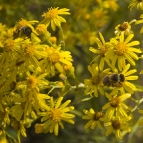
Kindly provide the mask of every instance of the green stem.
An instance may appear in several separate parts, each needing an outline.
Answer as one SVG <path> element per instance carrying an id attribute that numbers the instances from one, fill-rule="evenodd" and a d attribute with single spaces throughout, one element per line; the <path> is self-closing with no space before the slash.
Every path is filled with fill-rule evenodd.
<path id="1" fill-rule="evenodd" d="M 62 40 L 62 44 L 64 51 L 65 49 L 65 44 L 63 31 L 62 27 L 60 26 L 59 28 L 61 32 Z"/>

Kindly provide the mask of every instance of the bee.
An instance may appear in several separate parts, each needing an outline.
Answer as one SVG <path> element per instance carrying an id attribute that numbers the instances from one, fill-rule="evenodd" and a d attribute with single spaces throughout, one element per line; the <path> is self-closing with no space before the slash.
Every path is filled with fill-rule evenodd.
<path id="1" fill-rule="evenodd" d="M 104 77 L 102 81 L 104 86 L 108 86 L 117 87 L 121 87 L 122 86 L 122 82 L 126 81 L 125 80 L 125 78 L 123 74 L 112 73 L 114 74 L 109 74 Z"/>
<path id="2" fill-rule="evenodd" d="M 13 35 L 13 39 L 15 39 L 19 37 L 25 36 L 29 38 L 31 38 L 32 29 L 28 26 L 24 26 L 19 29 L 16 29 L 16 31 L 14 31 Z"/>

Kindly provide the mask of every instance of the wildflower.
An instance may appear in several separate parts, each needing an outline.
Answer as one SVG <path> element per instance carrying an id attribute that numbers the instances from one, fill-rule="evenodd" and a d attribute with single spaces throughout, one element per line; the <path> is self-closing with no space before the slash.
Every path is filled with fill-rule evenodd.
<path id="1" fill-rule="evenodd" d="M 115 29 L 115 34 L 118 36 L 122 34 L 128 35 L 133 33 L 133 31 L 131 29 L 131 23 L 135 22 L 136 20 L 135 19 L 129 22 L 123 22 L 123 23 L 116 26 Z"/>
<path id="2" fill-rule="evenodd" d="M 89 126 L 92 130 L 93 129 L 96 127 L 97 124 L 98 128 L 102 129 L 102 127 L 100 121 L 102 121 L 103 116 L 103 112 L 96 112 L 91 108 L 89 111 L 84 109 L 83 112 L 87 115 L 82 116 L 82 120 L 83 119 L 89 120 L 85 126 L 84 127 L 86 130 Z"/>
<path id="3" fill-rule="evenodd" d="M 128 81 L 133 80 L 137 80 L 138 78 L 139 77 L 135 75 L 131 75 L 136 72 L 138 71 L 135 69 L 129 70 L 130 66 L 130 64 L 127 64 L 124 68 L 124 70 L 120 73 L 116 73 L 117 75 L 117 79 L 119 75 L 122 75 L 122 79 L 123 77 L 122 82 L 120 78 L 115 84 L 114 82 L 114 88 L 111 94 L 116 94 L 118 90 L 120 90 L 122 94 L 126 92 L 133 94 L 136 89 L 135 85 Z"/>
<path id="4" fill-rule="evenodd" d="M 107 57 L 106 52 L 108 51 L 109 45 L 107 42 L 105 42 L 104 38 L 100 32 L 99 31 L 99 35 L 101 40 L 98 39 L 100 38 L 94 38 L 94 40 L 97 44 L 98 45 L 98 49 L 96 49 L 92 47 L 91 46 L 89 50 L 94 53 L 97 54 L 96 58 L 95 57 L 93 61 L 97 60 L 99 58 L 100 58 L 99 67 L 99 68 L 102 72 L 104 67 L 104 62 L 106 62 L 109 66 L 110 64 L 110 62 L 108 58 Z"/>
<path id="5" fill-rule="evenodd" d="M 105 119 L 110 121 L 112 117 L 112 115 L 113 117 L 115 112 L 117 116 L 123 117 L 127 117 L 127 115 L 126 111 L 128 108 L 128 106 L 122 102 L 131 97 L 131 94 L 127 93 L 124 94 L 120 95 L 121 96 L 114 95 L 106 94 L 107 99 L 108 97 L 109 102 L 102 107 L 102 110 L 108 109 L 107 110 L 104 117 L 105 117 Z"/>
<path id="6" fill-rule="evenodd" d="M 70 10 L 65 8 L 59 9 L 59 7 L 55 8 L 51 8 L 47 10 L 49 11 L 45 13 L 41 16 L 45 18 L 41 21 L 41 23 L 46 25 L 48 27 L 51 22 L 51 27 L 53 30 L 54 32 L 56 28 L 56 26 L 61 27 L 61 23 L 64 22 L 66 22 L 66 20 L 62 17 L 58 15 L 68 15 L 71 13 L 67 12 Z"/>
<path id="7" fill-rule="evenodd" d="M 143 10 L 143 1 L 141 0 L 132 0 L 132 1 L 128 7 L 131 11 L 133 7 L 137 5 L 137 9 L 139 9 Z"/>
<path id="8" fill-rule="evenodd" d="M 68 100 L 65 103 L 61 104 L 61 103 L 63 99 L 63 97 L 61 97 L 56 101 L 58 102 L 54 103 L 53 98 L 54 97 L 51 97 L 50 102 L 50 108 L 46 111 L 48 112 L 43 112 L 38 115 L 45 116 L 41 118 L 41 121 L 45 123 L 43 123 L 44 128 L 44 132 L 46 133 L 49 132 L 52 133 L 53 131 L 56 136 L 58 135 L 59 125 L 63 130 L 64 128 L 64 124 L 63 126 L 62 120 L 72 124 L 74 124 L 74 120 L 73 122 L 72 118 L 76 117 L 72 114 L 70 113 L 66 113 L 74 109 L 74 107 L 72 106 L 68 106 L 68 104 L 72 101 Z"/>
<path id="9" fill-rule="evenodd" d="M 44 124 L 40 124 L 39 123 L 35 124 L 34 128 L 35 126 L 35 133 L 37 133 L 38 134 L 43 132 L 44 130 Z"/>
<path id="10" fill-rule="evenodd" d="M 97 64 L 93 64 L 90 66 L 89 64 L 88 69 L 92 75 L 93 76 L 89 79 L 84 79 L 84 82 L 86 89 L 84 92 L 84 94 L 88 94 L 88 92 L 91 96 L 94 91 L 94 96 L 97 97 L 98 97 L 98 92 L 99 90 L 100 94 L 104 95 L 104 91 L 102 85 L 102 79 L 107 73 L 108 75 L 108 73 L 110 69 L 107 69 L 105 70 L 101 73 L 99 73 L 98 65 Z"/>
<path id="11" fill-rule="evenodd" d="M 72 54 L 68 51 L 64 51 L 60 50 L 61 48 L 62 47 L 58 47 L 55 49 L 52 47 L 47 47 L 46 51 L 44 52 L 47 52 L 47 57 L 43 58 L 44 59 L 40 61 L 40 64 L 43 70 L 46 70 L 46 72 L 52 75 L 53 76 L 54 76 L 56 71 L 54 70 L 56 70 L 61 73 L 64 73 L 64 69 L 63 66 L 66 65 L 72 66 L 72 63 L 70 63 L 74 60 L 72 60 L 72 56 L 69 54 Z"/>
<path id="12" fill-rule="evenodd" d="M 128 116 L 124 118 L 118 117 L 120 116 L 115 117 L 113 116 L 111 121 L 106 123 L 104 123 L 104 126 L 108 127 L 105 133 L 106 135 L 107 136 L 111 134 L 112 132 L 115 133 L 116 138 L 118 139 L 122 139 L 122 132 L 120 131 L 124 131 L 129 132 L 132 130 L 127 126 L 127 121 L 128 121 L 132 118 Z"/>
<path id="13" fill-rule="evenodd" d="M 26 132 L 26 130 L 24 126 L 24 122 L 22 120 L 18 121 L 14 119 L 11 123 L 11 125 L 16 131 L 17 129 L 17 134 L 19 143 L 20 143 L 20 134 L 21 134 L 25 137 L 27 137 Z"/>
<path id="14" fill-rule="evenodd" d="M 135 24 L 137 24 L 135 25 L 139 24 L 143 23 L 143 18 L 143 14 L 141 14 L 140 18 L 142 18 L 141 20 L 137 20 Z M 143 31 L 143 27 L 142 25 L 140 32 L 142 35 Z"/>
<path id="15" fill-rule="evenodd" d="M 38 24 L 36 28 L 36 31 L 44 42 L 46 39 L 47 41 L 51 39 L 50 38 L 51 34 L 47 31 L 47 26 L 43 24 Z"/>
<path id="16" fill-rule="evenodd" d="M 112 44 L 110 50 L 107 51 L 107 53 L 110 58 L 112 62 L 113 67 L 118 59 L 118 66 L 120 71 L 123 71 L 121 70 L 125 67 L 126 61 L 125 63 L 126 59 L 131 65 L 135 66 L 135 61 L 133 60 L 137 60 L 140 58 L 134 53 L 141 53 L 141 50 L 133 47 L 133 46 L 141 44 L 138 42 L 140 41 L 134 41 L 130 42 L 131 40 L 134 36 L 135 35 L 131 34 L 125 39 L 124 38 L 124 34 L 122 34 L 119 36 L 119 40 L 118 40 L 115 38 L 111 38 L 110 43 Z"/>

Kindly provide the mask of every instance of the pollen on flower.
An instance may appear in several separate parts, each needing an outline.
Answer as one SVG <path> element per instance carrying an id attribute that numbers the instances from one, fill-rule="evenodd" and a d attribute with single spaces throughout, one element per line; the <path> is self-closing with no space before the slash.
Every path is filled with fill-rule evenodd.
<path id="1" fill-rule="evenodd" d="M 120 101 L 118 97 L 114 96 L 113 96 L 111 100 L 110 105 L 115 108 L 119 106 Z"/>
<path id="2" fill-rule="evenodd" d="M 35 88 L 37 83 L 37 79 L 33 76 L 32 76 L 28 78 L 27 81 L 27 87 L 30 88 Z"/>
<path id="3" fill-rule="evenodd" d="M 51 54 L 48 58 L 49 62 L 53 64 L 59 62 L 60 57 L 59 54 L 54 52 L 54 53 Z"/>
<path id="4" fill-rule="evenodd" d="M 16 28 L 19 29 L 24 26 L 28 25 L 28 21 L 24 19 L 21 19 L 18 23 L 17 21 Z"/>
<path id="5" fill-rule="evenodd" d="M 50 117 L 52 121 L 59 122 L 60 122 L 61 118 L 61 111 L 59 109 L 55 108 L 51 109 L 50 112 L 49 117 Z"/>
<path id="6" fill-rule="evenodd" d="M 25 56 L 29 57 L 33 56 L 34 52 L 35 54 L 35 50 L 34 46 L 29 44 L 30 45 L 26 45 L 22 46 L 24 54 L 25 54 Z"/>
<path id="7" fill-rule="evenodd" d="M 95 85 L 99 84 L 101 80 L 100 76 L 96 75 L 92 77 L 91 80 L 92 84 Z"/>
<path id="8" fill-rule="evenodd" d="M 39 24 L 36 28 L 36 32 L 40 35 L 46 32 L 47 30 L 47 29 L 46 25 L 43 24 Z"/>
<path id="9" fill-rule="evenodd" d="M 58 9 L 53 8 L 55 9 L 51 8 L 49 8 L 47 13 L 45 13 L 41 16 L 45 16 L 44 17 L 49 19 L 50 20 L 51 20 L 58 16 Z"/>
<path id="10" fill-rule="evenodd" d="M 122 124 L 118 121 L 120 120 L 116 120 L 112 121 L 112 126 L 114 129 L 115 130 L 120 129 L 121 125 Z"/>
<path id="11" fill-rule="evenodd" d="M 103 45 L 101 49 L 100 50 L 100 55 L 101 57 L 105 57 L 105 53 L 108 51 L 108 47 Z"/>
<path id="12" fill-rule="evenodd" d="M 6 51 L 9 52 L 13 51 L 15 43 L 14 44 L 14 40 L 10 39 L 7 39 L 4 44 L 5 48 Z"/>
<path id="13" fill-rule="evenodd" d="M 119 55 L 117 56 L 122 56 L 128 51 L 128 47 L 126 43 L 122 42 L 120 42 L 116 45 L 115 46 L 115 51 L 114 49 L 115 54 Z"/>

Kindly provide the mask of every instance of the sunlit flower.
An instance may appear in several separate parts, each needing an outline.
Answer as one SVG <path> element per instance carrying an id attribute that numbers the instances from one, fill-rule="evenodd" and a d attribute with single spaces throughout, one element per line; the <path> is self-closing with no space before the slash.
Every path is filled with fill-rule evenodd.
<path id="1" fill-rule="evenodd" d="M 71 13 L 67 12 L 70 10 L 66 8 L 59 9 L 59 7 L 56 8 L 51 8 L 47 10 L 49 11 L 45 13 L 41 16 L 45 18 L 40 22 L 42 23 L 48 26 L 49 26 L 50 22 L 51 23 L 51 27 L 55 32 L 56 26 L 61 27 L 61 23 L 64 22 L 66 22 L 66 20 L 62 17 L 58 15 L 68 15 Z"/>
<path id="2" fill-rule="evenodd" d="M 66 65 L 72 66 L 72 63 L 71 63 L 73 60 L 70 52 L 68 51 L 63 51 L 62 52 L 61 47 L 57 47 L 55 50 L 53 47 L 47 47 L 46 51 L 45 52 L 47 53 L 47 57 L 43 58 L 44 59 L 40 61 L 40 65 L 41 65 L 43 71 L 46 70 L 46 72 L 54 76 L 56 72 L 56 70 L 61 73 L 64 73 L 65 72 L 63 66 Z"/>
<path id="3" fill-rule="evenodd" d="M 122 34 L 128 35 L 133 33 L 133 31 L 131 29 L 131 24 L 136 21 L 135 19 L 129 22 L 123 22 L 123 23 L 116 26 L 115 29 L 115 33 L 118 37 L 121 33 Z"/>
<path id="4" fill-rule="evenodd" d="M 130 66 L 130 64 L 127 64 L 124 68 L 121 73 L 118 73 L 116 68 L 116 72 L 114 73 L 112 73 L 109 75 L 116 74 L 116 79 L 115 77 L 116 83 L 115 80 L 113 86 L 114 88 L 111 94 L 116 94 L 119 89 L 122 94 L 126 92 L 133 94 L 136 89 L 136 86 L 130 82 L 128 81 L 137 80 L 138 78 L 138 76 L 136 75 L 131 75 L 133 74 L 138 71 L 135 69 L 129 70 Z"/>
<path id="5" fill-rule="evenodd" d="M 110 49 L 110 50 L 107 51 L 107 53 L 110 58 L 112 62 L 113 67 L 114 66 L 117 60 L 119 62 L 117 63 L 120 71 L 124 68 L 126 64 L 126 59 L 131 65 L 135 66 L 135 61 L 133 60 L 137 60 L 139 59 L 138 55 L 134 54 L 137 53 L 141 53 L 141 50 L 137 48 L 132 47 L 140 44 L 139 41 L 134 41 L 130 42 L 131 40 L 134 36 L 135 35 L 131 34 L 125 39 L 124 38 L 124 34 L 121 34 L 119 37 L 119 39 L 113 38 L 111 38 L 110 42 L 112 45 Z"/>
<path id="6" fill-rule="evenodd" d="M 97 124 L 98 128 L 102 129 L 102 126 L 100 122 L 102 121 L 103 113 L 104 112 L 96 112 L 91 108 L 89 111 L 84 109 L 83 112 L 87 115 L 82 116 L 82 119 L 89 120 L 84 127 L 86 130 L 89 126 L 92 130 L 93 129 L 96 127 Z"/>
<path id="7" fill-rule="evenodd" d="M 109 41 L 108 43 L 106 42 L 105 42 L 104 38 L 100 32 L 99 33 L 100 38 L 101 39 L 97 38 L 92 39 L 97 43 L 98 47 L 98 49 L 96 49 L 92 47 L 91 46 L 89 50 L 98 55 L 95 56 L 97 57 L 92 60 L 94 61 L 98 60 L 98 57 L 100 61 L 99 64 L 99 68 L 102 72 L 104 67 L 104 62 L 106 62 L 109 66 L 110 64 L 109 57 L 107 57 L 106 52 L 107 52 L 110 45 L 109 46 Z"/>
<path id="8" fill-rule="evenodd" d="M 106 136 L 110 135 L 112 132 L 115 133 L 116 138 L 118 139 L 122 139 L 122 131 L 130 132 L 132 130 L 128 127 L 127 122 L 128 121 L 132 118 L 128 116 L 129 117 L 124 118 L 118 117 L 120 116 L 115 117 L 113 116 L 111 121 L 106 123 L 104 123 L 104 126 L 108 127 L 105 133 Z"/>
<path id="9" fill-rule="evenodd" d="M 143 18 L 143 14 L 141 14 L 140 18 L 142 18 L 141 20 L 137 20 L 135 24 L 137 24 L 135 25 L 139 24 L 143 23 Z M 143 31 L 143 27 L 142 25 L 140 32 L 142 35 Z"/>
<path id="10" fill-rule="evenodd" d="M 102 110 L 108 109 L 107 110 L 104 117 L 105 117 L 106 121 L 110 120 L 108 121 L 110 121 L 113 116 L 116 115 L 122 117 L 127 117 L 127 113 L 126 112 L 128 108 L 128 106 L 124 103 L 122 102 L 131 97 L 131 94 L 127 93 L 124 94 L 119 96 L 115 95 L 106 94 L 107 99 L 108 97 L 109 102 L 102 107 Z"/>
<path id="11" fill-rule="evenodd" d="M 128 7 L 131 11 L 133 7 L 136 6 L 137 6 L 137 9 L 139 9 L 143 10 L 143 1 L 141 0 L 132 0 L 132 1 Z"/>
<path id="12" fill-rule="evenodd" d="M 98 66 L 97 64 L 93 64 L 90 66 L 89 64 L 88 69 L 89 70 L 92 76 L 90 79 L 84 79 L 84 83 L 86 88 L 87 89 L 83 92 L 87 95 L 88 94 L 92 95 L 93 93 L 95 97 L 98 97 L 98 92 L 99 90 L 100 94 L 104 95 L 104 91 L 102 85 L 102 79 L 107 73 L 108 75 L 108 73 L 110 69 L 107 69 L 100 73 L 99 70 Z"/>
<path id="13" fill-rule="evenodd" d="M 48 112 L 43 112 L 38 115 L 45 116 L 41 118 L 41 121 L 44 122 L 43 125 L 44 129 L 44 133 L 50 132 L 50 133 L 54 132 L 54 133 L 57 137 L 59 130 L 59 126 L 63 129 L 64 129 L 64 125 L 63 125 L 62 121 L 65 121 L 71 124 L 74 124 L 74 122 L 72 118 L 76 117 L 72 114 L 70 113 L 66 113 L 74 109 L 74 107 L 72 106 L 68 106 L 71 101 L 69 100 L 65 101 L 67 102 L 61 103 L 63 99 L 63 97 L 61 97 L 56 101 L 58 102 L 54 103 L 53 98 L 54 97 L 51 97 L 50 104 L 50 106 L 48 110 L 46 111 Z"/>

